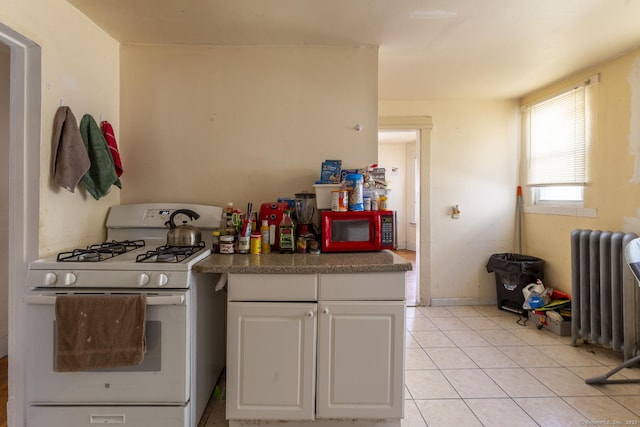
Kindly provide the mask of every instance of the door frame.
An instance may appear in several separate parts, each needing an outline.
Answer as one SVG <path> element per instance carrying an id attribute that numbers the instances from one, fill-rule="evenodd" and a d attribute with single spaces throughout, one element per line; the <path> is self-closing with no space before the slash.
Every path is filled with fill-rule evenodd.
<path id="1" fill-rule="evenodd" d="M 26 411 L 26 403 L 24 399 L 24 339 L 25 305 L 22 300 L 24 292 L 29 262 L 38 257 L 39 235 L 39 198 L 41 119 L 41 49 L 37 44 L 6 26 L 0 23 L 0 42 L 10 47 L 9 144 L 9 220 L 8 299 L 9 335 L 8 402 L 7 407 L 8 425 L 25 425 Z"/>
<path id="2" fill-rule="evenodd" d="M 431 268 L 430 264 L 431 244 L 430 234 L 431 228 L 431 142 L 432 118 L 428 116 L 383 116 L 378 119 L 378 131 L 398 130 L 417 131 L 417 142 L 416 147 L 419 158 L 420 190 L 419 195 L 419 219 L 416 225 L 417 229 L 417 238 L 416 247 L 417 251 L 416 264 L 419 292 L 418 305 L 431 305 L 431 295 L 430 282 Z"/>

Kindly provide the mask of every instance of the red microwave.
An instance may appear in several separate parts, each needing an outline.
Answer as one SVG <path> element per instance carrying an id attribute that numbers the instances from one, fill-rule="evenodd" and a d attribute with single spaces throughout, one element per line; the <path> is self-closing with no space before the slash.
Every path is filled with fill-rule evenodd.
<path id="1" fill-rule="evenodd" d="M 394 211 L 353 211 L 341 212 L 322 210 L 321 215 L 322 252 L 352 252 L 375 251 L 395 248 L 395 220 Z"/>

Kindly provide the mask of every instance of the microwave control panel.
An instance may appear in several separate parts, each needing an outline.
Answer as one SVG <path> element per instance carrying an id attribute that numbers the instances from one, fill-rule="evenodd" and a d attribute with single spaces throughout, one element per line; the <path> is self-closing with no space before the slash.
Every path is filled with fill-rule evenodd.
<path id="1" fill-rule="evenodd" d="M 393 215 L 382 215 L 380 219 L 381 221 L 381 246 L 393 246 L 393 239 L 394 235 L 393 224 Z"/>

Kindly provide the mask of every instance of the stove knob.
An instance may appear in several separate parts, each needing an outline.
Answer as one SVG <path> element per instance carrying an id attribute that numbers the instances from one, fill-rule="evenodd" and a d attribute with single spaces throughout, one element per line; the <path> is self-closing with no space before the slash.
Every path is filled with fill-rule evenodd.
<path id="1" fill-rule="evenodd" d="M 168 282 L 168 277 L 166 274 L 162 273 L 160 273 L 157 280 L 157 284 L 160 288 L 161 287 L 165 286 Z"/>
<path id="2" fill-rule="evenodd" d="M 144 286 L 148 284 L 150 280 L 150 277 L 148 273 L 141 273 L 137 278 L 137 285 L 140 287 Z"/>
<path id="3" fill-rule="evenodd" d="M 65 286 L 69 286 L 75 284 L 77 277 L 74 273 L 70 272 L 66 272 L 64 278 L 64 284 Z"/>
<path id="4" fill-rule="evenodd" d="M 47 286 L 51 286 L 56 284 L 55 283 L 57 282 L 57 276 L 56 274 L 52 272 L 49 272 L 45 274 L 43 282 L 43 285 Z"/>

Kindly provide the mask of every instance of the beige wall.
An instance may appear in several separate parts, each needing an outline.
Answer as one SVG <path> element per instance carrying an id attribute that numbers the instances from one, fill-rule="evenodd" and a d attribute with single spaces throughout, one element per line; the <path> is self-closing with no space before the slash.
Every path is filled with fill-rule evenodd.
<path id="1" fill-rule="evenodd" d="M 144 46 L 123 46 L 121 50 L 121 110 L 122 154 L 124 166 L 122 202 L 172 201 L 224 205 L 229 201 L 242 208 L 251 201 L 257 209 L 260 203 L 305 190 L 313 191 L 312 183 L 319 178 L 321 162 L 326 159 L 341 159 L 345 167 L 364 167 L 377 159 L 377 48 L 306 47 Z M 364 128 L 359 133 L 353 129 L 358 122 Z"/>
<path id="2" fill-rule="evenodd" d="M 495 301 L 495 278 L 484 267 L 491 254 L 514 251 L 515 203 L 518 172 L 517 104 L 513 101 L 440 101 L 406 102 L 380 101 L 379 106 L 380 116 L 430 116 L 433 120 L 431 143 L 431 171 L 420 171 L 423 177 L 428 173 L 431 177 L 431 220 L 430 224 L 431 248 L 431 272 L 430 283 L 421 283 L 421 286 L 430 286 L 433 304 Z M 461 219 L 451 219 L 451 207 L 459 203 L 461 210 Z M 427 243 L 421 242 L 421 249 Z"/>
<path id="3" fill-rule="evenodd" d="M 83 190 L 77 190 L 73 194 L 55 186 L 52 181 L 51 169 L 51 145 L 52 123 L 55 112 L 62 102 L 71 108 L 79 122 L 84 113 L 92 114 L 97 121 L 102 116 L 113 123 L 117 135 L 119 122 L 119 45 L 64 0 L 4 0 L 0 9 L 0 22 L 34 41 L 42 48 L 42 126 L 40 194 L 40 252 L 42 256 L 51 254 L 63 249 L 89 244 L 104 238 L 104 220 L 109 206 L 119 203 L 119 192 L 115 190 L 105 198 L 96 201 Z"/>
<path id="4" fill-rule="evenodd" d="M 552 93 L 600 72 L 600 83 L 597 88 L 597 115 L 593 140 L 589 149 L 589 182 L 585 190 L 585 207 L 598 210 L 595 218 L 588 217 L 533 214 L 526 214 L 523 222 L 526 253 L 545 259 L 545 284 L 567 292 L 571 292 L 570 233 L 576 228 L 634 232 L 640 235 L 640 182 L 637 177 L 640 171 L 635 169 L 640 153 L 640 136 L 637 131 L 640 118 L 640 74 L 638 70 L 640 58 L 640 49 L 574 75 L 562 81 L 528 95 L 521 100 L 523 104 Z M 635 108 L 632 108 L 632 88 L 635 88 Z"/>

